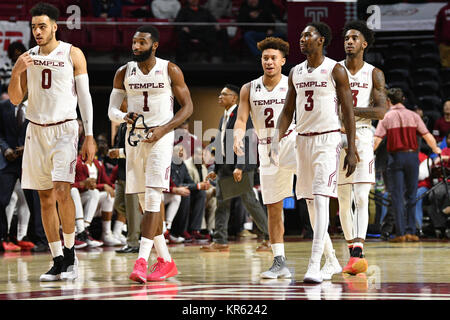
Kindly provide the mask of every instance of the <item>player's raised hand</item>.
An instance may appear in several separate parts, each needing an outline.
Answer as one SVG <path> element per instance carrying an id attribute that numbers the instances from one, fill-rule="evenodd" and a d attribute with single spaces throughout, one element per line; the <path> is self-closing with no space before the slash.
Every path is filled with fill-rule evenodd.
<path id="1" fill-rule="evenodd" d="M 96 152 L 96 148 L 93 136 L 85 136 L 81 150 L 82 160 L 84 161 L 89 165 L 91 165 L 95 156 Z"/>
<path id="2" fill-rule="evenodd" d="M 13 67 L 12 72 L 18 72 L 19 74 L 27 70 L 27 68 L 33 64 L 33 61 L 31 57 L 28 52 L 26 52 L 19 56 L 19 57 Z"/>

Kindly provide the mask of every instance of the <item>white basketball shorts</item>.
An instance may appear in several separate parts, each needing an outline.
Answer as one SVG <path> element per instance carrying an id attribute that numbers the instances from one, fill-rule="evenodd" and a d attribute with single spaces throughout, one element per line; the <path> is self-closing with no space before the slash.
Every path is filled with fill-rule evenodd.
<path id="1" fill-rule="evenodd" d="M 53 189 L 53 182 L 65 182 L 74 183 L 75 177 L 75 172 L 78 150 L 78 123 L 75 119 L 61 124 L 45 127 L 34 124 L 30 122 L 27 128 L 23 158 L 22 169 L 22 186 L 24 189 L 45 190 Z"/>
<path id="2" fill-rule="evenodd" d="M 303 136 L 297 135 L 297 174 L 296 191 L 297 199 L 305 198 L 306 199 L 313 199 L 315 195 L 320 195 L 337 198 L 337 179 L 340 154 L 341 137 L 339 131 L 311 136 Z"/>
<path id="3" fill-rule="evenodd" d="M 169 132 L 156 142 L 152 143 L 139 142 L 136 147 L 129 146 L 128 138 L 131 128 L 128 126 L 126 137 L 126 189 L 126 194 L 145 193 L 145 187 L 163 188 L 168 191 L 170 183 L 170 174 L 174 141 L 174 131 Z M 143 129 L 135 129 L 136 133 L 144 134 Z"/>
<path id="4" fill-rule="evenodd" d="M 355 142 L 358 154 L 359 154 L 360 160 L 357 164 L 355 172 L 350 176 L 346 178 L 346 170 L 343 170 L 343 165 L 346 152 L 344 148 L 341 149 L 340 160 L 338 184 L 341 185 L 359 183 L 375 183 L 375 170 L 374 163 L 373 140 L 374 142 L 373 131 L 367 127 L 362 127 L 356 129 L 356 137 Z"/>

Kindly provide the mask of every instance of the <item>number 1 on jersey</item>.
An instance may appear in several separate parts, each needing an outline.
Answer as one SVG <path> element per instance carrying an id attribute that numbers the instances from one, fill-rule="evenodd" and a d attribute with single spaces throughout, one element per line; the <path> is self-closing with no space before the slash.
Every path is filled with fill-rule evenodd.
<path id="1" fill-rule="evenodd" d="M 148 112 L 149 111 L 148 102 L 148 93 L 147 91 L 143 91 L 144 99 L 144 105 L 143 110 L 144 112 Z"/>

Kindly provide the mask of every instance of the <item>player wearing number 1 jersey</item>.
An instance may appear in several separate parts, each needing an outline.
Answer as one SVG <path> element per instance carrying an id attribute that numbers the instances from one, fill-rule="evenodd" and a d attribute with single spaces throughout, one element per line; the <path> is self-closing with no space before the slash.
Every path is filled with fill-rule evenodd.
<path id="1" fill-rule="evenodd" d="M 135 148 L 126 143 L 126 194 L 137 193 L 144 212 L 141 227 L 141 238 L 138 258 L 129 279 L 142 283 L 149 281 L 160 281 L 177 274 L 177 268 L 169 253 L 163 233 L 163 215 L 160 209 L 164 189 L 168 191 L 174 139 L 174 129 L 180 125 L 192 114 L 193 106 L 189 90 L 185 83 L 183 74 L 179 67 L 168 61 L 155 57 L 155 53 L 159 43 L 159 32 L 154 26 L 143 26 L 138 28 L 133 38 L 132 47 L 134 60 L 118 69 L 114 78 L 113 90 L 110 97 L 109 114 L 110 119 L 117 122 L 126 122 L 130 124 L 140 115 L 144 116 L 146 126 L 151 128 L 146 140 L 139 142 Z M 147 264 L 153 244 L 158 254 L 157 262 L 151 267 L 147 275 Z M 181 105 L 180 110 L 174 115 L 173 110 L 174 96 Z M 125 97 L 127 100 L 128 114 L 119 110 Z M 139 121 L 136 126 L 138 133 L 145 137 L 143 126 Z M 127 137 L 130 133 L 131 125 L 128 125 Z"/>
<path id="2" fill-rule="evenodd" d="M 71 185 L 74 181 L 78 146 L 78 125 L 76 108 L 78 103 L 82 118 L 86 137 L 82 147 L 82 156 L 90 165 L 95 154 L 92 125 L 93 116 L 92 103 L 89 88 L 86 60 L 81 50 L 55 38 L 59 13 L 58 9 L 50 4 L 40 3 L 31 9 L 31 27 L 37 46 L 21 55 L 13 68 L 8 91 L 12 103 L 17 105 L 28 95 L 28 105 L 26 117 L 30 123 L 27 129 L 22 168 L 22 187 L 26 189 L 36 189 L 39 194 L 44 228 L 54 262 L 53 267 L 40 277 L 40 281 L 72 280 L 77 277 L 77 260 L 74 249 L 75 235 L 75 208 L 70 193 Z M 64 249 L 59 235 L 61 221 L 64 241 Z"/>
<path id="3" fill-rule="evenodd" d="M 278 166 L 271 163 L 270 158 L 271 143 L 274 136 L 276 123 L 283 107 L 288 87 L 288 78 L 282 74 L 282 67 L 286 61 L 286 56 L 289 51 L 289 44 L 279 38 L 269 37 L 258 43 L 258 49 L 262 52 L 261 63 L 264 71 L 264 75 L 244 85 L 240 93 L 240 103 L 234 130 L 234 150 L 238 156 L 243 154 L 243 139 L 247 121 L 250 114 L 258 139 L 258 146 L 260 178 L 263 202 L 267 207 L 269 236 L 274 258 L 272 267 L 260 275 L 264 278 L 290 277 L 291 275 L 286 265 L 283 237 L 284 233 L 284 225 L 282 217 L 283 211 L 283 199 L 292 196 L 293 190 L 293 179 L 296 169 L 294 123 L 280 142 L 280 161 Z"/>
<path id="4" fill-rule="evenodd" d="M 346 177 L 344 170 L 340 169 L 338 183 L 339 216 L 346 241 L 348 242 L 350 251 L 350 260 L 344 268 L 344 273 L 356 274 L 367 270 L 368 264 L 363 254 L 363 245 L 367 230 L 369 217 L 368 213 L 369 195 L 371 187 L 375 182 L 375 175 L 373 145 L 374 141 L 371 120 L 382 120 L 387 111 L 384 76 L 383 72 L 363 60 L 364 54 L 374 41 L 373 33 L 364 21 L 353 21 L 346 24 L 343 31 L 346 59 L 340 62 L 347 72 L 352 93 L 356 126 L 356 145 L 360 160 L 353 175 Z M 343 133 L 344 146 L 341 150 L 341 162 L 345 155 L 345 133 Z M 352 213 L 352 197 L 355 204 L 355 214 Z"/>
<path id="5" fill-rule="evenodd" d="M 296 118 L 297 181 L 296 190 L 297 198 L 306 198 L 311 222 L 314 232 L 311 256 L 304 281 L 319 283 L 324 279 L 323 274 L 327 274 L 331 280 L 331 275 L 342 270 L 335 256 L 327 230 L 329 215 L 329 197 L 337 197 L 336 190 L 337 176 L 340 165 L 347 170 L 347 176 L 351 175 L 355 169 L 358 160 L 355 144 L 355 123 L 353 111 L 352 98 L 347 74 L 342 66 L 335 61 L 323 55 L 323 50 L 329 43 L 331 39 L 331 31 L 327 24 L 321 23 L 310 23 L 302 32 L 300 38 L 300 49 L 307 59 L 291 69 L 289 77 L 289 88 L 283 110 L 277 124 L 279 139 L 285 134 L 291 124 L 295 110 Z M 340 101 L 343 115 L 343 122 L 348 138 L 348 150 L 343 165 L 339 163 L 340 145 L 341 139 L 340 135 L 339 106 L 338 101 Z M 325 253 L 326 261 L 322 271 L 320 268 L 321 257 Z"/>

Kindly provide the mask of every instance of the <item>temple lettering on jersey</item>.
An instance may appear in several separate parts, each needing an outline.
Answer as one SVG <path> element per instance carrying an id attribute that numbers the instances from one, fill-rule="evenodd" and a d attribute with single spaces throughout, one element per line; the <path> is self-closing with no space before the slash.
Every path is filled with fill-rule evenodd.
<path id="1" fill-rule="evenodd" d="M 51 61 L 43 60 L 33 59 L 33 64 L 37 66 L 40 65 L 46 66 L 59 67 L 64 67 L 64 61 Z"/>
<path id="2" fill-rule="evenodd" d="M 325 81 L 320 82 L 316 81 L 310 81 L 306 82 L 300 82 L 295 84 L 296 88 L 313 87 L 327 87 L 327 82 Z"/>
<path id="3" fill-rule="evenodd" d="M 352 82 L 351 81 L 350 86 L 351 88 L 356 87 L 360 88 L 364 88 L 367 89 L 369 85 L 368 84 L 368 83 Z"/>
<path id="4" fill-rule="evenodd" d="M 164 83 L 129 83 L 129 88 L 133 90 L 137 89 L 141 89 L 158 88 L 164 88 Z"/>
<path id="5" fill-rule="evenodd" d="M 252 100 L 252 102 L 256 105 L 260 106 L 261 105 L 266 105 L 279 104 L 283 104 L 285 103 L 285 99 L 269 99 L 267 100 Z"/>

